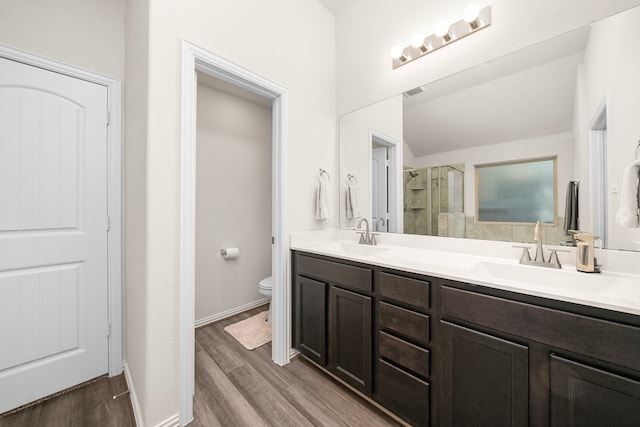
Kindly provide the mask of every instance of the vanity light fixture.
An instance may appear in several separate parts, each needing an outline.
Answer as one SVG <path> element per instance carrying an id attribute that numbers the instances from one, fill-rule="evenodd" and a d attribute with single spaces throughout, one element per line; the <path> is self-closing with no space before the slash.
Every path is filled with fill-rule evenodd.
<path id="1" fill-rule="evenodd" d="M 392 68 L 395 69 L 447 45 L 452 43 L 491 25 L 491 5 L 481 9 L 477 4 L 471 4 L 464 11 L 463 18 L 451 24 L 444 20 L 440 21 L 437 25 L 432 35 L 426 36 L 421 33 L 417 33 L 412 37 L 410 45 L 403 48 L 401 45 L 397 45 L 391 50 L 392 64 Z"/>

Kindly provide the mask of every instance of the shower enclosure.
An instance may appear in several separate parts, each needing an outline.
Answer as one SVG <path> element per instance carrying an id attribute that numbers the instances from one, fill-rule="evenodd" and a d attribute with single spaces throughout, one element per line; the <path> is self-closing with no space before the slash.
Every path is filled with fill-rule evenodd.
<path id="1" fill-rule="evenodd" d="M 405 169 L 403 174 L 404 192 L 404 233 L 438 236 L 464 237 L 465 231 L 464 196 L 464 164 L 452 164 L 440 166 L 411 169 Z"/>

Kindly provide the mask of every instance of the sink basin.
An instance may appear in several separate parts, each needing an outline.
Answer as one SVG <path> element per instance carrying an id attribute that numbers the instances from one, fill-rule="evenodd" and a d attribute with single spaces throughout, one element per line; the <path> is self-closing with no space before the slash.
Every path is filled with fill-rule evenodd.
<path id="1" fill-rule="evenodd" d="M 571 270 L 556 269 L 515 264 L 507 264 L 487 262 L 479 262 L 472 267 L 470 273 L 485 277 L 489 279 L 496 279 L 501 281 L 514 282 L 525 286 L 530 289 L 544 292 L 563 293 L 596 294 L 609 291 L 614 287 L 620 285 L 624 280 L 609 274 L 591 274 L 581 273 Z"/>
<path id="2" fill-rule="evenodd" d="M 429 271 L 441 271 L 443 268 L 449 271 L 466 272 L 478 261 L 472 257 L 459 254 L 455 254 L 429 249 L 408 248 L 396 247 L 388 252 L 383 254 L 381 258 L 390 263 L 399 264 L 406 267 Z"/>
<path id="3" fill-rule="evenodd" d="M 339 255 L 351 256 L 370 256 L 385 252 L 389 250 L 388 248 L 378 246 L 364 245 L 356 242 L 335 241 L 315 246 L 315 249 Z"/>

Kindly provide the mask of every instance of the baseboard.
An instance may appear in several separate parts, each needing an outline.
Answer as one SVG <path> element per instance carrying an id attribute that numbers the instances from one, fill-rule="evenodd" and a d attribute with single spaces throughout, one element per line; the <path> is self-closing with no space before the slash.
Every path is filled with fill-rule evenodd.
<path id="1" fill-rule="evenodd" d="M 130 392 L 129 394 L 131 401 L 133 411 L 136 424 L 137 427 L 144 427 L 142 415 L 139 403 L 133 382 L 130 370 L 129 371 L 128 365 L 125 360 L 124 365 L 124 370 L 125 378 L 128 388 Z"/>
<path id="2" fill-rule="evenodd" d="M 210 316 L 195 321 L 195 329 L 217 321 L 227 318 L 250 309 L 264 305 L 270 302 L 268 298 L 264 298 L 257 301 L 253 302 Z"/>
<path id="3" fill-rule="evenodd" d="M 159 423 L 154 426 L 155 427 L 180 427 L 180 419 L 179 414 L 176 414 Z"/>
<path id="4" fill-rule="evenodd" d="M 290 348 L 289 353 L 290 361 L 299 355 L 300 355 L 300 352 L 296 349 L 292 347 L 293 348 Z"/>

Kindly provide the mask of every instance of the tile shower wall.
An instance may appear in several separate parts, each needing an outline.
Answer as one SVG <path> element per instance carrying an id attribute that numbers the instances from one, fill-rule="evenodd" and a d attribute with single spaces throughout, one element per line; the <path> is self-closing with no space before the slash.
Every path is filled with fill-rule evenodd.
<path id="1" fill-rule="evenodd" d="M 423 168 L 412 171 L 418 174 L 412 177 L 407 170 L 403 173 L 404 189 L 404 232 L 408 234 L 414 234 L 429 235 L 429 215 L 427 209 L 428 205 L 427 201 L 429 184 L 428 179 L 427 168 Z"/>
<path id="2" fill-rule="evenodd" d="M 534 229 L 534 225 L 491 224 L 476 224 L 474 216 L 467 216 L 466 221 L 465 234 L 467 238 L 482 240 L 508 241 L 512 242 L 529 243 L 533 242 Z M 543 244 L 555 245 L 559 245 L 561 241 L 567 240 L 567 236 L 564 233 L 564 217 L 558 217 L 558 225 L 543 225 L 542 229 L 543 233 Z"/>
<path id="3" fill-rule="evenodd" d="M 447 166 L 429 168 L 411 169 L 405 169 L 403 178 L 404 188 L 404 232 L 411 234 L 431 235 L 455 237 L 464 237 L 464 229 L 465 225 L 463 209 L 464 192 L 463 187 L 463 174 Z"/>

